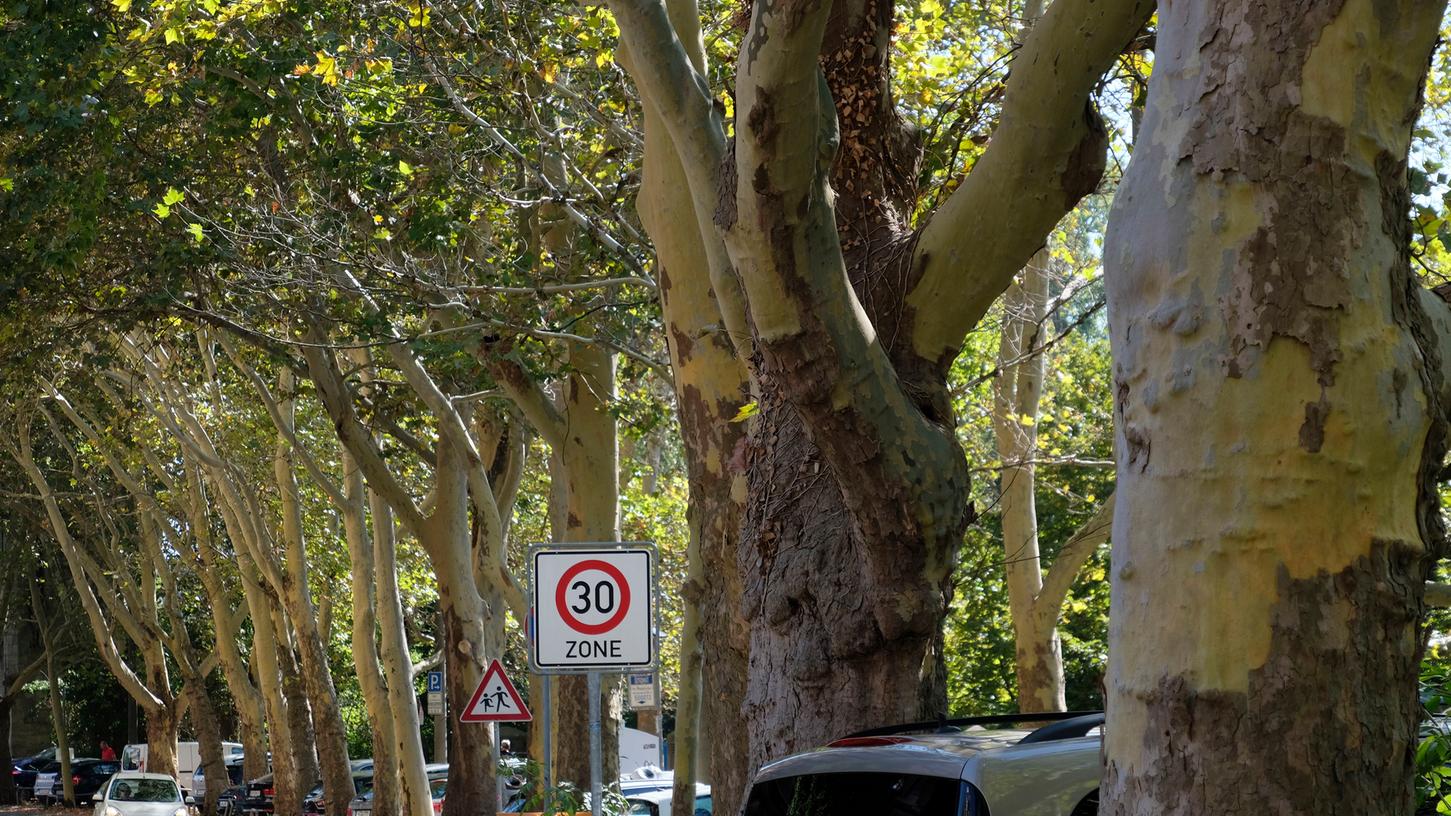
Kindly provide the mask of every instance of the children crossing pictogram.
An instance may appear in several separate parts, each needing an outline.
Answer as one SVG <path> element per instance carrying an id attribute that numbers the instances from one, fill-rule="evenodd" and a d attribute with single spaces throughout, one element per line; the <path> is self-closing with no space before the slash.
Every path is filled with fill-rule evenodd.
<path id="1" fill-rule="evenodd" d="M 499 660 L 491 661 L 469 703 L 460 715 L 460 722 L 516 722 L 532 720 L 532 715 L 518 692 L 505 674 Z"/>

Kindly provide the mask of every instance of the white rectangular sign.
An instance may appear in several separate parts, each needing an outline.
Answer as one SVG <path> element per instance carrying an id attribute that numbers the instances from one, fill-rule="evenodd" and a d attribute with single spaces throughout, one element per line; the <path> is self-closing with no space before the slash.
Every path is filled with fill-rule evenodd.
<path id="1" fill-rule="evenodd" d="M 443 693 L 440 691 L 429 691 L 427 697 L 427 713 L 431 716 L 435 716 L 443 713 Z"/>
<path id="2" fill-rule="evenodd" d="M 531 659 L 535 669 L 543 674 L 652 668 L 655 660 L 654 617 L 654 547 L 643 544 L 591 544 L 587 545 L 537 547 L 532 551 L 531 586 L 536 618 Z"/>
<path id="3" fill-rule="evenodd" d="M 632 709 L 654 709 L 658 707 L 656 696 L 656 691 L 653 674 L 631 674 L 628 678 L 630 705 Z"/>

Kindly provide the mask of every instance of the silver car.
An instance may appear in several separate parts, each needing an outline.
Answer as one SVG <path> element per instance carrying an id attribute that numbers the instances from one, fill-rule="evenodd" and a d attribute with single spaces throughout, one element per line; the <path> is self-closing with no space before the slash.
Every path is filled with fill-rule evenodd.
<path id="1" fill-rule="evenodd" d="M 1096 816 L 1098 805 L 1102 713 L 1074 713 L 985 717 L 879 729 L 854 735 L 819 749 L 791 756 L 764 766 L 756 776 L 744 812 L 746 816 L 851 816 L 868 813 L 911 814 L 915 816 Z M 1055 720 L 1035 730 L 998 726 Z"/>

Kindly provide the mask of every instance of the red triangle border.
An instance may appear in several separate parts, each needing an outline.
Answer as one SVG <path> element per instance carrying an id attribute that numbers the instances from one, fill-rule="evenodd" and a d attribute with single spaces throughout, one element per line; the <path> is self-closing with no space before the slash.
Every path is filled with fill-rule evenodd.
<path id="1" fill-rule="evenodd" d="M 532 721 L 533 717 L 527 705 L 505 673 L 499 659 L 493 659 L 484 674 L 469 702 L 459 717 L 459 722 L 525 722 Z M 496 675 L 501 680 L 504 689 L 510 696 L 521 713 L 517 714 L 504 713 L 496 714 L 471 714 L 490 683 L 491 678 Z"/>

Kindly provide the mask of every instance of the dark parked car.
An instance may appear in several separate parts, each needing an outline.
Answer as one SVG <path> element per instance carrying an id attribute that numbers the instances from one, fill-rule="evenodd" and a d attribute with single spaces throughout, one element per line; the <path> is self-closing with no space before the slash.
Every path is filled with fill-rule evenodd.
<path id="1" fill-rule="evenodd" d="M 218 816 L 242 816 L 242 803 L 245 797 L 245 784 L 229 787 L 218 799 Z"/>
<path id="2" fill-rule="evenodd" d="M 37 774 L 46 770 L 48 765 L 56 760 L 57 750 L 54 746 L 31 756 L 12 759 L 12 778 L 19 791 L 20 798 L 23 800 L 31 798 Z M 55 762 L 57 769 L 60 763 Z"/>
<path id="3" fill-rule="evenodd" d="M 270 814 L 274 812 L 273 801 L 275 791 L 273 786 L 274 774 L 268 774 L 257 779 L 249 781 L 245 787 L 245 794 L 241 803 L 241 811 L 245 814 Z"/>
<path id="4" fill-rule="evenodd" d="M 305 796 L 303 804 L 303 813 L 308 814 L 323 814 L 327 813 L 323 786 L 320 782 Z M 360 794 L 365 790 L 371 788 L 373 777 L 371 762 L 369 762 L 367 771 L 354 771 L 352 778 L 354 789 L 354 795 Z"/>
<path id="5" fill-rule="evenodd" d="M 121 770 L 119 760 L 77 760 L 72 765 L 72 779 L 77 803 L 84 805 L 96 791 L 100 789 L 111 776 Z"/>

